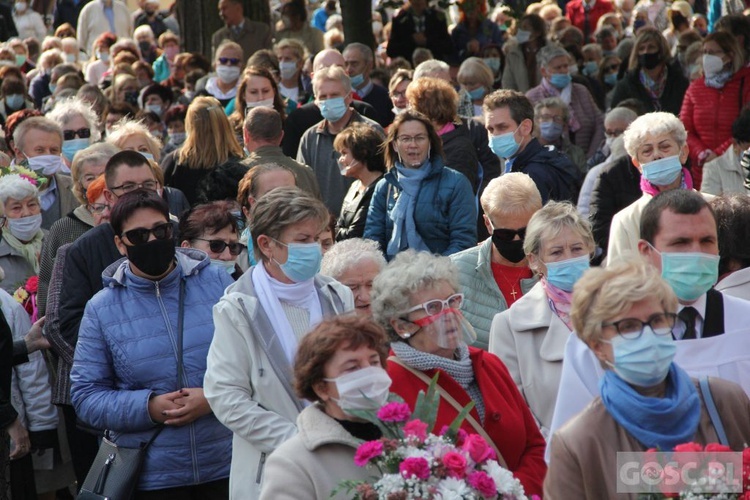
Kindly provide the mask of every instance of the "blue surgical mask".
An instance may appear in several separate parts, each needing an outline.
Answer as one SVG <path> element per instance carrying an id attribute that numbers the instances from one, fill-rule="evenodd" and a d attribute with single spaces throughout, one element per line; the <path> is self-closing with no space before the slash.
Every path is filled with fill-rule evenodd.
<path id="1" fill-rule="evenodd" d="M 279 266 L 282 272 L 291 280 L 296 283 L 312 279 L 320 270 L 322 258 L 322 248 L 318 242 L 312 243 L 291 243 L 287 244 L 274 240 L 278 243 L 287 247 L 287 260 L 284 264 L 280 264 L 274 260 Z"/>
<path id="2" fill-rule="evenodd" d="M 557 73 L 553 73 L 555 74 L 550 75 L 549 81 L 551 85 L 560 90 L 564 89 L 566 87 L 571 83 L 572 79 L 571 75 L 568 73 L 561 74 Z"/>
<path id="3" fill-rule="evenodd" d="M 642 174 L 645 179 L 652 184 L 658 186 L 668 186 L 677 180 L 682 171 L 682 165 L 678 155 L 675 155 L 646 163 L 642 165 Z"/>
<path id="4" fill-rule="evenodd" d="M 24 104 L 24 96 L 21 94 L 10 94 L 5 97 L 5 101 L 6 107 L 10 110 L 14 110 L 12 111 L 19 110 Z"/>
<path id="5" fill-rule="evenodd" d="M 641 387 L 651 387 L 663 381 L 666 377 L 676 352 L 676 344 L 672 337 L 671 332 L 661 332 L 657 334 L 650 326 L 646 325 L 641 335 L 636 339 L 627 339 L 618 334 L 610 340 L 602 340 L 612 345 L 614 357 L 614 363 L 606 362 L 620 378 L 630 384 Z"/>
<path id="6" fill-rule="evenodd" d="M 86 148 L 90 145 L 90 141 L 87 137 L 86 139 L 80 138 L 75 138 L 77 139 L 66 140 L 63 142 L 62 149 L 63 156 L 70 162 L 72 161 L 75 154 L 79 151 Z"/>
<path id="7" fill-rule="evenodd" d="M 154 158 L 153 154 L 145 152 L 140 152 L 139 150 L 139 153 L 147 159 L 153 161 L 154 159 Z"/>
<path id="8" fill-rule="evenodd" d="M 540 122 L 540 134 L 543 139 L 548 142 L 552 142 L 556 141 L 561 137 L 563 130 L 563 125 L 555 122 Z"/>
<path id="9" fill-rule="evenodd" d="M 572 292 L 574 285 L 580 278 L 590 267 L 590 259 L 589 255 L 584 255 L 579 257 L 553 262 L 545 263 L 547 270 L 547 274 L 546 279 L 548 283 L 566 292 Z"/>
<path id="10" fill-rule="evenodd" d="M 489 146 L 495 155 L 505 159 L 510 158 L 517 153 L 519 146 L 514 137 L 515 131 L 495 136 L 489 136 Z"/>
<path id="11" fill-rule="evenodd" d="M 611 86 L 615 86 L 618 82 L 617 73 L 609 73 L 604 76 L 604 81 L 607 85 Z"/>
<path id="12" fill-rule="evenodd" d="M 352 87 L 357 88 L 359 88 L 364 82 L 364 77 L 362 73 L 358 74 L 350 77 Z"/>
<path id="13" fill-rule="evenodd" d="M 48 85 L 48 88 L 53 95 L 57 87 L 57 84 L 55 83 L 51 83 L 51 81 Z"/>
<path id="14" fill-rule="evenodd" d="M 215 267 L 226 272 L 227 274 L 232 275 L 235 271 L 235 261 L 224 261 L 216 259 L 210 259 L 210 265 Z"/>
<path id="15" fill-rule="evenodd" d="M 720 256 L 697 252 L 660 252 L 652 246 L 650 247 L 661 256 L 662 277 L 670 286 L 680 300 L 687 302 L 696 300 L 718 282 L 718 268 Z"/>
<path id="16" fill-rule="evenodd" d="M 348 108 L 343 97 L 336 97 L 334 98 L 330 98 L 322 101 L 318 101 L 318 106 L 324 119 L 328 120 L 330 122 L 335 122 L 341 119 L 345 115 Z"/>
<path id="17" fill-rule="evenodd" d="M 521 44 L 525 43 L 529 41 L 531 36 L 531 32 L 526 30 L 518 29 L 516 33 L 516 39 L 519 44 Z"/>
<path id="18" fill-rule="evenodd" d="M 477 87 L 476 89 L 467 92 L 471 98 L 473 100 L 471 101 L 481 99 L 485 97 L 487 90 L 483 87 Z"/>
<path id="19" fill-rule="evenodd" d="M 488 58 L 484 58 L 483 60 L 491 70 L 494 74 L 499 72 L 501 63 L 500 58 L 496 57 L 490 57 Z"/>
<path id="20" fill-rule="evenodd" d="M 585 76 L 591 76 L 595 74 L 598 70 L 599 69 L 598 65 L 596 61 L 589 61 L 584 64 L 582 71 Z"/>

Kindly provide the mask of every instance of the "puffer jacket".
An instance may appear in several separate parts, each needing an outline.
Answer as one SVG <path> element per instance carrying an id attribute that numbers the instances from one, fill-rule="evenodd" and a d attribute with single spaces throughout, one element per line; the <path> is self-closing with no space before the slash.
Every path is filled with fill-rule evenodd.
<path id="1" fill-rule="evenodd" d="M 431 159 L 430 172 L 422 182 L 416 202 L 414 217 L 417 231 L 431 252 L 447 256 L 476 245 L 477 241 L 477 211 L 471 184 L 463 174 L 444 166 L 442 158 L 436 156 Z M 368 213 L 364 237 L 378 242 L 381 249 L 385 251 L 394 229 L 391 213 L 401 190 L 394 167 L 376 185 Z M 387 260 L 395 255 L 386 255 Z"/>
<path id="2" fill-rule="evenodd" d="M 135 276 L 124 258 L 110 265 L 102 274 L 104 288 L 88 302 L 80 328 L 71 375 L 71 398 L 80 419 L 96 428 L 110 430 L 111 439 L 120 446 L 135 447 L 149 440 L 158 429 L 147 411 L 150 396 L 176 391 L 181 388 L 202 387 L 209 347 L 213 337 L 212 307 L 217 303 L 232 280 L 228 274 L 210 265 L 206 254 L 197 250 L 177 248 L 177 267 L 162 280 L 156 282 Z M 229 477 L 232 433 L 211 413 L 181 427 L 166 426 L 148 449 L 138 486 L 138 490 L 152 490 L 205 483 Z M 183 352 L 184 377 L 181 383 L 177 382 L 178 307 L 181 280 L 185 280 Z"/>
<path id="3" fill-rule="evenodd" d="M 512 161 L 512 172 L 520 172 L 525 173 L 531 177 L 539 190 L 544 204 L 551 199 L 557 201 L 566 201 L 576 202 L 582 181 L 580 171 L 561 151 L 551 146 L 543 146 L 535 137 L 526 146 Z"/>

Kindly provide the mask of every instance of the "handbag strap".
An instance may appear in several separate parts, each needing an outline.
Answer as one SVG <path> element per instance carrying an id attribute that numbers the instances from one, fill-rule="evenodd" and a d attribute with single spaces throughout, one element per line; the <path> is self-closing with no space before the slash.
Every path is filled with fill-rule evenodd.
<path id="1" fill-rule="evenodd" d="M 700 378 L 699 385 L 701 393 L 712 423 L 717 433 L 721 445 L 730 445 L 720 416 L 717 410 L 710 388 L 708 377 L 705 376 Z"/>
<path id="2" fill-rule="evenodd" d="M 503 467 L 507 469 L 508 467 L 501 453 L 492 439 L 474 417 L 469 412 L 465 420 L 470 424 L 477 434 L 481 436 L 493 449 L 496 455 L 496 461 Z M 406 364 L 396 356 L 389 356 L 388 360 L 400 366 L 415 376 L 428 386 L 430 385 L 431 381 L 423 372 L 414 369 Z M 463 406 L 454 399 L 440 384 L 438 378 L 437 389 L 441 397 L 447 402 L 459 413 L 463 410 Z"/>

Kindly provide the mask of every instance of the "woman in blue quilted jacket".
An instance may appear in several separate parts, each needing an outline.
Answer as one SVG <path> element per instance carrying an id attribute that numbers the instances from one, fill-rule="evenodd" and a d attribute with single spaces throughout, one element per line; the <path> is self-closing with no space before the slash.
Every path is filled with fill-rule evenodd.
<path id="1" fill-rule="evenodd" d="M 232 433 L 215 418 L 203 394 L 203 382 L 208 351 L 214 332 L 212 309 L 232 280 L 228 273 L 210 264 L 208 256 L 199 250 L 175 247 L 168 206 L 155 192 L 140 189 L 123 195 L 112 210 L 110 220 L 118 249 L 126 257 L 110 265 L 103 273 L 104 288 L 88 302 L 81 325 L 71 375 L 71 397 L 79 418 L 93 427 L 108 431 L 108 438 L 119 446 L 136 447 L 157 435 L 147 452 L 135 495 L 136 500 L 184 498 L 227 499 Z"/>

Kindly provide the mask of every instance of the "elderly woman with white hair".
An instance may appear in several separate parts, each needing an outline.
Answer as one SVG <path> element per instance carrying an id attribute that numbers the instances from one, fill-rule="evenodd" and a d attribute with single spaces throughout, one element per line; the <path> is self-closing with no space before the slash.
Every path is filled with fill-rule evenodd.
<path id="1" fill-rule="evenodd" d="M 495 78 L 493 72 L 485 62 L 480 57 L 469 57 L 460 66 L 457 76 L 457 80 L 463 89 L 471 98 L 473 106 L 473 116 L 482 116 L 482 104 L 485 96 L 492 91 Z"/>
<path id="2" fill-rule="evenodd" d="M 385 266 L 386 262 L 375 241 L 358 238 L 351 238 L 334 244 L 324 255 L 321 266 L 321 274 L 333 278 L 350 289 L 354 297 L 355 310 L 358 314 L 369 316 L 371 312 L 371 293 L 374 279 Z"/>
<path id="3" fill-rule="evenodd" d="M 522 484 L 527 495 L 541 495 L 541 484 L 547 469 L 543 457 L 545 444 L 532 415 L 502 361 L 495 355 L 469 345 L 477 336 L 460 311 L 464 296 L 459 290 L 457 270 L 448 258 L 410 250 L 397 255 L 374 280 L 372 310 L 374 319 L 384 327 L 389 335 L 393 354 L 388 361 L 388 372 L 393 382 L 391 389 L 413 408 L 421 391 L 426 391 L 431 379 L 436 377 L 440 396 L 434 429 L 438 430 L 450 424 L 467 404 L 473 401 L 474 405 L 461 427 L 465 432 L 482 436 L 496 453 L 499 462 L 508 468 Z"/>
<path id="4" fill-rule="evenodd" d="M 623 498 L 618 490 L 617 461 L 620 452 L 644 452 L 648 450 L 671 451 L 675 446 L 690 442 L 702 445 L 719 442 L 718 431 L 722 426 L 726 439 L 722 442 L 733 450 L 742 450 L 750 440 L 750 400 L 739 385 L 719 378 L 693 379 L 673 361 L 677 348 L 671 332 L 676 325 L 678 301 L 672 289 L 650 265 L 637 258 L 590 271 L 576 284 L 571 316 L 576 334 L 593 351 L 605 372 L 600 384 L 601 394 L 579 414 L 553 435 L 550 448 L 550 467 L 544 483 L 545 499 L 582 499 Z M 707 402 L 712 399 L 720 422 L 709 413 Z M 635 498 L 639 492 L 634 492 L 627 498 Z"/>
<path id="5" fill-rule="evenodd" d="M 534 288 L 508 309 L 495 316 L 490 331 L 489 351 L 503 360 L 519 390 L 523 395 L 545 438 L 551 425 L 562 368 L 565 344 L 572 330 L 570 315 L 573 285 L 588 270 L 595 246 L 589 223 L 578 212 L 571 203 L 550 202 L 532 216 L 527 227 L 523 248 L 531 268 L 540 278 Z"/>
<path id="6" fill-rule="evenodd" d="M 483 221 L 490 236 L 482 244 L 449 256 L 459 270 L 459 280 L 464 297 L 463 313 L 478 334 L 473 346 L 488 349 L 490 326 L 495 315 L 511 306 L 534 286 L 537 281 L 528 265 L 528 261 L 523 250 L 524 239 L 529 221 L 533 214 L 542 207 L 542 198 L 533 180 L 525 173 L 513 172 L 491 180 L 483 192 L 481 198 L 481 205 L 484 212 Z"/>
<path id="7" fill-rule="evenodd" d="M 635 167 L 641 172 L 640 185 L 642 196 L 630 205 L 615 214 L 612 221 L 607 252 L 607 263 L 627 251 L 635 251 L 640 237 L 640 222 L 642 211 L 651 199 L 661 192 L 677 189 L 693 189 L 693 182 L 689 171 L 684 166 L 688 159 L 689 149 L 687 142 L 687 132 L 682 122 L 673 114 L 666 112 L 654 112 L 641 116 L 632 123 L 624 133 L 625 148 Z"/>
<path id="8" fill-rule="evenodd" d="M 89 104 L 78 98 L 72 98 L 57 103 L 52 111 L 45 116 L 60 125 L 63 132 L 62 154 L 67 166 L 70 167 L 76 153 L 99 141 L 101 137 L 101 132 L 96 114 Z"/>
<path id="9" fill-rule="evenodd" d="M 25 169 L 14 170 L 12 166 L 0 179 L 0 199 L 2 235 L 0 239 L 0 267 L 5 270 L 5 277 L 0 285 L 5 290 L 11 294 L 30 277 L 37 274 L 39 270 L 39 255 L 41 251 L 44 232 L 41 228 L 42 222 L 41 207 L 38 188 L 48 180 Z"/>
<path id="10" fill-rule="evenodd" d="M 593 155 L 604 137 L 603 124 L 603 116 L 590 92 L 584 85 L 573 83 L 569 67 L 570 55 L 566 50 L 558 46 L 549 45 L 542 48 L 537 54 L 537 58 L 542 78 L 541 83 L 528 91 L 526 95 L 533 104 L 550 97 L 560 97 L 570 109 L 569 130 L 574 136 L 572 142 L 582 148 L 588 157 Z"/>

